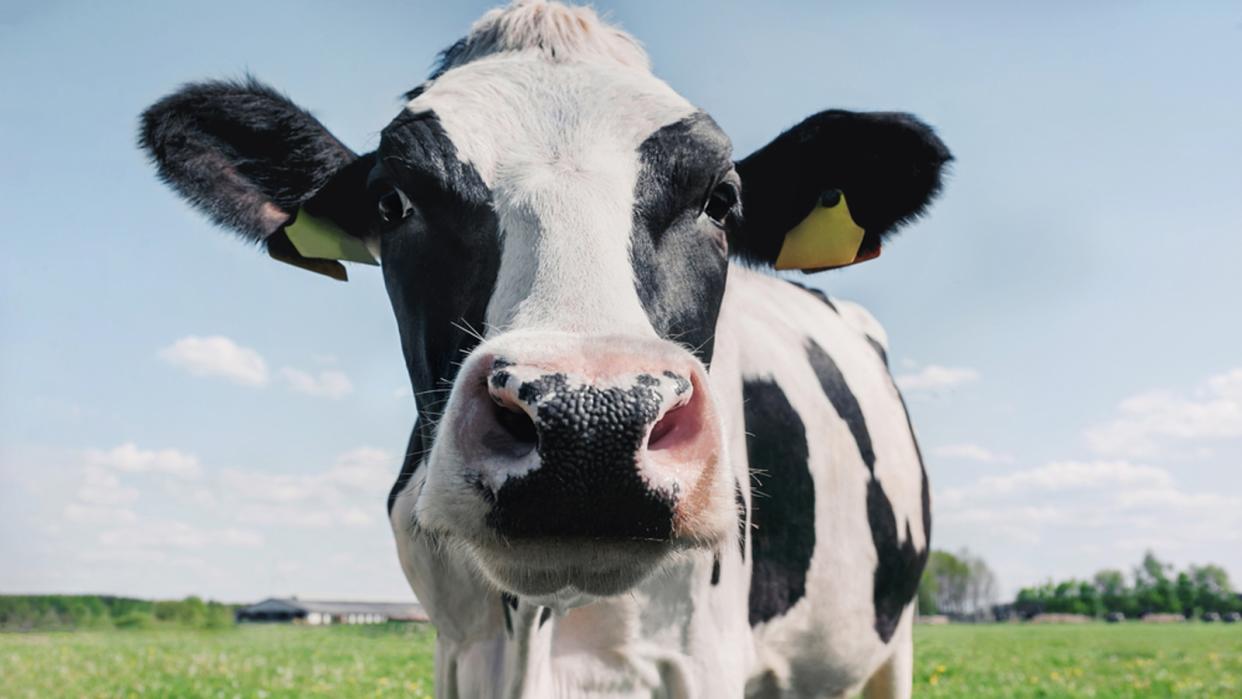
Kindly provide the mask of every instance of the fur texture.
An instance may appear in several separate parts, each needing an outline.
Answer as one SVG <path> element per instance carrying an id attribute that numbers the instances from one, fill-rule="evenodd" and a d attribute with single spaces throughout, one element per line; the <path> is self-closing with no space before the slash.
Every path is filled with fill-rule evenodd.
<path id="1" fill-rule="evenodd" d="M 519 0 L 506 8 L 497 8 L 488 12 L 475 23 L 467 35 L 442 52 L 432 78 L 477 59 L 498 53 L 535 50 L 551 61 L 589 61 L 609 62 L 643 71 L 650 70 L 649 59 L 638 41 L 626 32 L 602 22 L 591 7 L 572 7 L 540 0 Z"/>
<path id="2" fill-rule="evenodd" d="M 941 190 L 943 167 L 953 158 L 945 145 L 927 125 L 908 113 L 862 113 L 828 109 L 804 120 L 737 164 L 743 185 L 744 225 L 730 241 L 734 253 L 756 264 L 771 265 L 777 258 L 785 235 L 812 210 L 821 193 L 832 188 L 844 192 L 855 221 L 866 231 L 859 256 L 878 250 L 882 240 L 904 225 L 918 218 Z"/>
<path id="3" fill-rule="evenodd" d="M 250 77 L 240 81 L 211 81 L 187 85 L 148 108 L 141 117 L 139 144 L 155 165 L 160 178 L 219 225 L 232 230 L 253 241 L 261 241 L 285 223 L 305 201 L 310 200 L 335 174 L 354 160 L 355 154 L 343 145 L 310 114 L 268 86 Z"/>

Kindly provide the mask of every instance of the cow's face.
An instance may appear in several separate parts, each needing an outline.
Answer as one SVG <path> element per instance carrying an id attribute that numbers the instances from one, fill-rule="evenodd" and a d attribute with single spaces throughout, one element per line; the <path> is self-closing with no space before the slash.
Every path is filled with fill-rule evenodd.
<path id="1" fill-rule="evenodd" d="M 787 230 L 832 231 L 813 218 L 848 195 L 855 238 L 846 260 L 878 254 L 881 235 L 919 212 L 937 188 L 947 152 L 926 127 L 906 115 L 827 112 L 815 115 L 735 167 L 729 141 L 715 123 L 647 71 L 646 58 L 631 39 L 585 12 L 541 4 L 520 5 L 485 17 L 383 131 L 377 151 L 356 157 L 307 114 L 257 82 L 194 84 L 156 104 L 144 116 L 142 140 L 168 182 L 220 222 L 266 244 L 273 256 L 336 276 L 344 269 L 295 246 L 290 220 L 315 221 L 379 253 L 420 415 L 406 462 L 389 502 L 398 537 L 432 537 L 503 590 L 531 596 L 569 592 L 608 594 L 626 590 L 679 549 L 717 546 L 736 532 L 732 474 L 725 455 L 721 412 L 706 380 L 731 251 L 761 265 L 783 260 Z M 802 241 L 793 255 L 809 268 L 842 264 L 839 253 L 816 257 Z"/>
<path id="2" fill-rule="evenodd" d="M 437 428 L 424 433 L 425 471 L 412 508 L 419 527 L 467 544 L 487 576 L 503 588 L 529 595 L 571 586 L 595 593 L 622 590 L 671 550 L 686 545 L 714 545 L 736 524 L 731 477 L 725 463 L 720 420 L 705 374 L 726 277 L 726 231 L 737 220 L 740 183 L 732 163 L 729 141 L 714 123 L 646 71 L 605 63 L 553 63 L 538 54 L 478 61 L 447 72 L 421 91 L 383 132 L 370 179 L 378 201 L 402 202 L 402 213 L 379 233 L 385 278 L 402 334 L 413 384 Z"/>

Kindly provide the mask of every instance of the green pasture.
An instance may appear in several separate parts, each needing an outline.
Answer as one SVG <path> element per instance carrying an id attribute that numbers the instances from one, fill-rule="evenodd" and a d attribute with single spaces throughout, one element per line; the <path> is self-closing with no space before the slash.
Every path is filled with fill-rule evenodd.
<path id="1" fill-rule="evenodd" d="M 1242 625 L 1214 623 L 1145 624 L 1137 621 L 1118 624 L 1020 625 L 1016 624 L 916 626 L 915 697 L 922 697 L 1236 697 L 1242 696 Z"/>
<path id="2" fill-rule="evenodd" d="M 302 697 L 430 697 L 434 633 L 428 626 L 392 626 L 311 628 L 284 626 L 250 626 L 217 630 L 127 630 L 0 634 L 0 696 L 7 697 Z M 1125 624 L 922 626 L 916 628 L 916 697 L 1242 697 L 1242 625 L 1202 624 L 1147 625 L 1133 622 Z"/>

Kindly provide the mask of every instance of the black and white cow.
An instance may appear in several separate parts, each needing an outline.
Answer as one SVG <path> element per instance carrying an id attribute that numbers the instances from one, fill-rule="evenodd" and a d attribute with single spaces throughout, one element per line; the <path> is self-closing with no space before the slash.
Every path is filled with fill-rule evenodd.
<path id="1" fill-rule="evenodd" d="M 283 260 L 341 278 L 339 259 L 379 255 L 420 414 L 388 506 L 402 567 L 439 631 L 435 685 L 441 697 L 827 697 L 863 690 L 868 697 L 908 697 L 912 679 L 912 601 L 929 546 L 928 483 L 901 398 L 886 367 L 884 331 L 865 310 L 764 273 L 780 261 L 793 236 L 836 236 L 833 226 L 807 223 L 824 212 L 845 212 L 848 260 L 808 258 L 781 267 L 823 268 L 876 256 L 883 237 L 920 214 L 937 191 L 948 152 L 928 127 L 906 114 L 827 111 L 811 116 L 747 158 L 734 161 L 729 140 L 712 119 L 653 76 L 639 43 L 586 9 L 520 1 L 482 17 L 384 129 L 376 152 L 356 156 L 305 111 L 256 81 L 191 83 L 151 107 L 142 117 L 140 140 L 164 180 L 207 215 Z"/>

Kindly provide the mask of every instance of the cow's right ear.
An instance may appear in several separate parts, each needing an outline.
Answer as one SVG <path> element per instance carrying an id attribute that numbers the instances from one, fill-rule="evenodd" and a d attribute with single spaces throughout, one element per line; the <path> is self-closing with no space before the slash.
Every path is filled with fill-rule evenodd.
<path id="1" fill-rule="evenodd" d="M 829 110 L 811 116 L 736 164 L 742 183 L 742 225 L 730 235 L 730 253 L 755 263 L 782 269 L 799 269 L 810 272 L 849 265 L 879 256 L 882 241 L 903 225 L 920 216 L 941 189 L 942 171 L 953 156 L 929 126 L 909 114 Z"/>
<path id="2" fill-rule="evenodd" d="M 358 157 L 307 112 L 265 84 L 250 78 L 240 82 L 214 81 L 187 85 L 148 108 L 141 116 L 139 143 L 155 164 L 161 179 L 213 221 L 264 247 L 276 259 L 344 281 L 348 277 L 340 260 L 377 264 L 362 240 L 368 233 L 365 217 L 356 208 L 365 200 L 366 178 L 373 164 L 373 155 Z"/>

